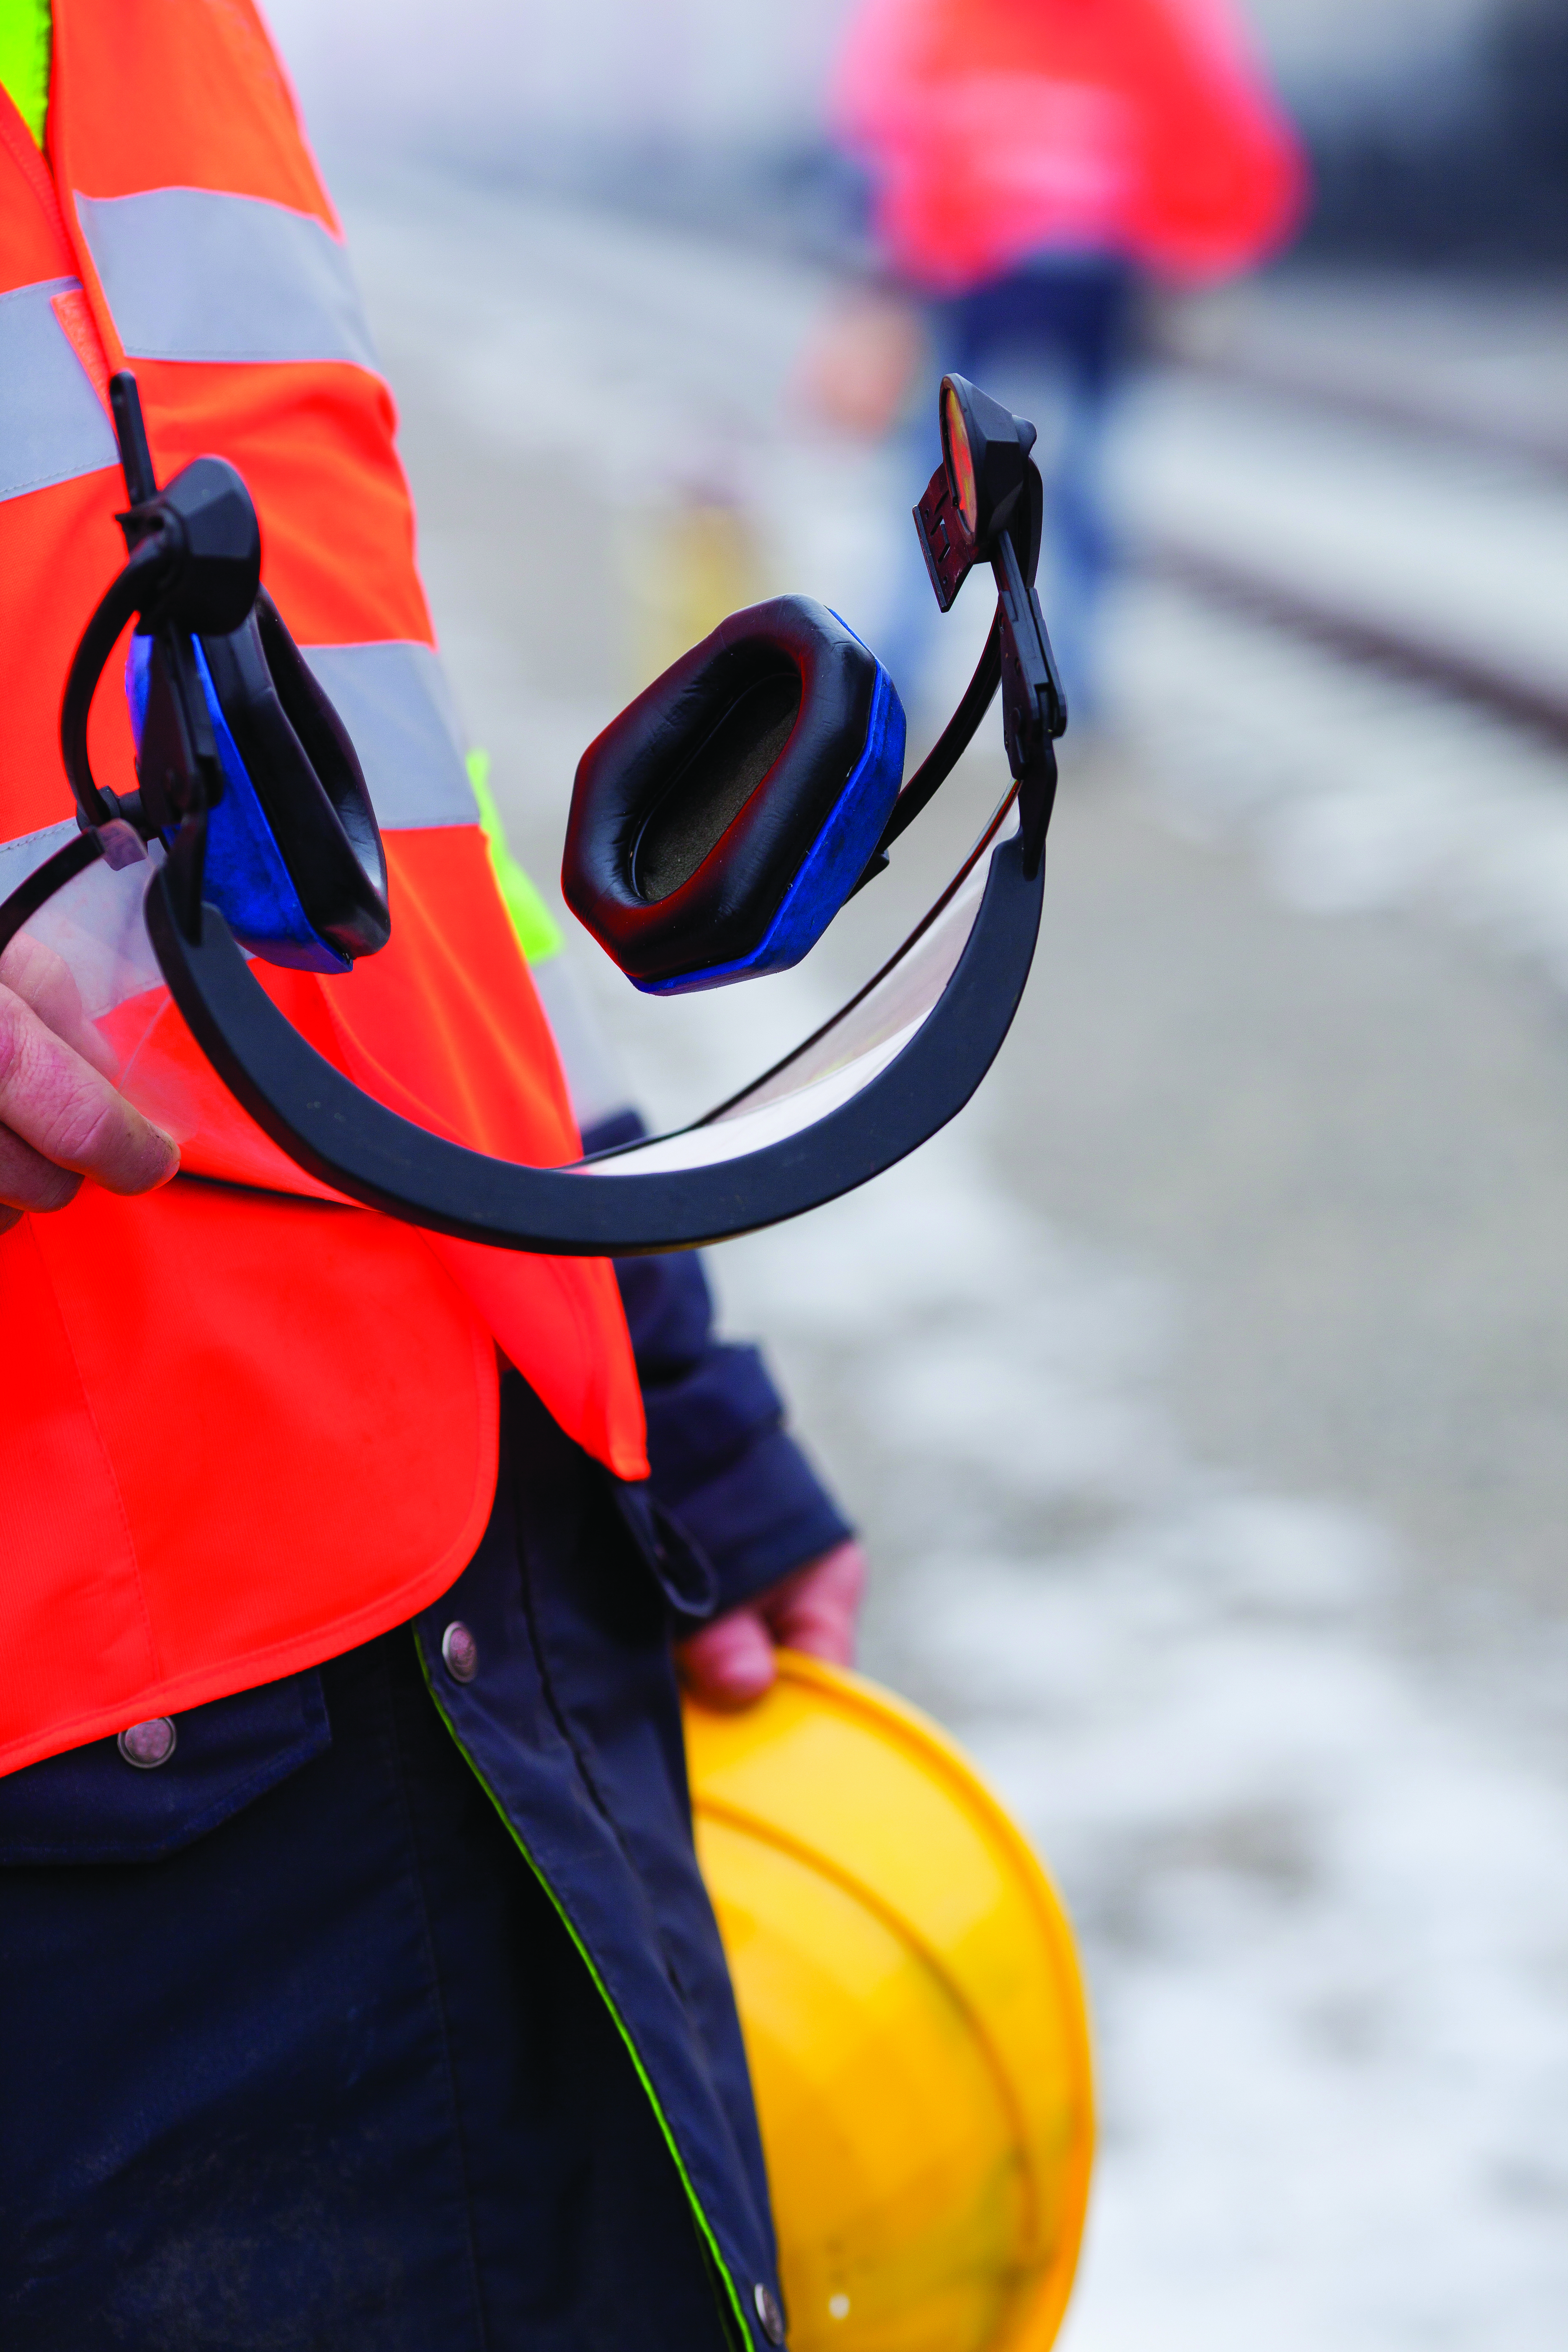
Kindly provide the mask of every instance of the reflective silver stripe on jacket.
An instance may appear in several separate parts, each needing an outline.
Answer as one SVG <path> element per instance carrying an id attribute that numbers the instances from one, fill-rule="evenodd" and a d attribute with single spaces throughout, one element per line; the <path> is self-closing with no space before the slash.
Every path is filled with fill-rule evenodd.
<path id="1" fill-rule="evenodd" d="M 462 734 L 447 682 L 437 656 L 429 646 L 410 640 L 301 648 L 305 658 L 340 715 L 358 753 L 380 825 L 388 830 L 476 823 L 478 811 L 467 772 Z"/>
<path id="2" fill-rule="evenodd" d="M 68 277 L 35 283 L 0 295 L 0 499 L 6 499 L 118 464 L 110 423 L 70 341 L 51 306 L 54 295 L 80 291 L 80 280 Z"/>
<path id="3" fill-rule="evenodd" d="M 374 371 L 378 364 L 345 249 L 319 219 L 267 200 L 184 187 L 168 187 L 117 198 L 76 197 L 78 215 L 125 350 L 132 357 L 190 362 L 276 362 L 346 361 Z"/>

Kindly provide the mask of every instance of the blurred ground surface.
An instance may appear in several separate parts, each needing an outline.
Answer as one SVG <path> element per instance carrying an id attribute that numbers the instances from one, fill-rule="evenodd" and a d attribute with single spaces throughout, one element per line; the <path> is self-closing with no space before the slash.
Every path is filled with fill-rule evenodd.
<path id="1" fill-rule="evenodd" d="M 716 1268 L 734 1327 L 764 1330 L 788 1372 L 802 1423 L 864 1524 L 879 1568 L 866 1661 L 966 1737 L 1039 1835 L 1080 1922 L 1100 2017 L 1106 2146 L 1070 2352 L 1402 2352 L 1407 2346 L 1547 2352 L 1568 2313 L 1568 1919 L 1563 1675 L 1568 1646 L 1568 754 L 1479 710 L 1144 579 L 1120 594 L 1104 730 L 1068 747 L 1037 975 L 999 1071 L 953 1130 L 880 1185 L 787 1231 L 729 1247 Z M 528 864 L 552 878 L 574 760 L 594 731 L 717 609 L 786 586 L 821 594 L 853 618 L 877 611 L 912 492 L 889 460 L 815 436 L 790 408 L 789 374 L 825 288 L 805 270 L 591 214 L 412 182 L 361 183 L 345 204 L 421 506 L 423 562 L 460 698 Z M 1417 635 L 1440 607 L 1462 640 L 1519 650 L 1493 607 L 1503 583 L 1540 675 L 1568 678 L 1563 486 L 1551 471 L 1247 383 L 1237 368 L 1155 377 L 1130 406 L 1120 461 L 1130 528 L 1217 532 L 1247 561 L 1312 562 L 1321 595 L 1370 596 Z M 900 925 L 997 785 L 989 747 L 948 788 L 953 802 L 796 975 L 671 1006 L 635 999 L 586 941 L 578 964 L 658 1119 L 697 1109 L 801 1034 Z M 1399 357 L 1389 304 L 1315 285 L 1308 333 L 1288 293 L 1247 331 L 1362 382 Z M 957 690 L 985 614 L 952 617 L 931 700 Z M 1410 289 L 1428 337 L 1462 354 L 1468 320 Z M 1544 347 L 1557 331 L 1542 304 L 1518 329 Z M 1444 582 L 1483 583 L 1456 617 Z M 1506 371 L 1490 415 L 1526 401 Z M 1463 548 L 1442 538 L 1460 485 Z"/>
<path id="2" fill-rule="evenodd" d="M 1226 288 L 1163 313 L 1159 342 L 1184 364 L 1298 402 L 1310 398 L 1331 408 L 1409 427 L 1425 425 L 1443 438 L 1537 456 L 1542 462 L 1568 467 L 1568 287 L 1559 282 L 1473 277 L 1458 290 L 1451 280 L 1366 268 L 1352 275 L 1300 270 Z"/>

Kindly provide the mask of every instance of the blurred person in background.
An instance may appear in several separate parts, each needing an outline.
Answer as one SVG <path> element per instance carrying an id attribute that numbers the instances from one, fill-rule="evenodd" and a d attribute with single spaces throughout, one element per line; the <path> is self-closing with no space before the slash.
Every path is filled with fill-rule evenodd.
<path id="1" fill-rule="evenodd" d="M 1131 352 L 1137 289 L 1145 278 L 1177 286 L 1210 285 L 1278 251 L 1301 217 L 1306 183 L 1301 152 L 1228 0 L 866 0 L 849 22 L 827 101 L 832 135 L 868 173 L 886 283 L 844 313 L 810 368 L 817 405 L 852 430 L 884 427 L 901 406 L 922 346 L 912 305 L 923 308 L 932 362 L 921 374 L 958 372 L 1037 418 L 1047 487 L 1051 626 L 1069 701 L 1079 719 L 1095 712 L 1094 630 L 1113 551 L 1101 478 L 1108 406 Z M 882 651 L 907 699 L 918 705 L 931 597 L 912 565 Z M 918 426 L 921 480 L 941 457 L 922 398 Z M 1055 422 L 1037 413 L 1041 392 L 1052 400 Z"/>

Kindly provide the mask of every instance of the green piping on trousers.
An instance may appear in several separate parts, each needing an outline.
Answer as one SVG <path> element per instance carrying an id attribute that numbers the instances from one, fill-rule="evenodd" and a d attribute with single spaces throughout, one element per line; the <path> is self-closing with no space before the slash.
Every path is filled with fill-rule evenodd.
<path id="1" fill-rule="evenodd" d="M 625 2045 L 679 2177 L 709 2256 L 722 2282 L 742 2345 L 750 2347 L 752 2340 L 741 2294 L 721 2252 L 715 2234 L 691 2181 L 673 2134 L 630 2032 L 582 1938 L 550 1883 L 467 1748 L 437 1692 L 422 1648 L 416 1635 L 415 1646 L 425 1684 L 444 1724 L 556 1913 L 590 1976 Z"/>

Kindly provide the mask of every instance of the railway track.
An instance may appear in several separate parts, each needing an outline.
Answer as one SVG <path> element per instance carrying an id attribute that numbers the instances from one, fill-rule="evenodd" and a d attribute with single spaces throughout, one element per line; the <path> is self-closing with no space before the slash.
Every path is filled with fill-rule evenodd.
<path id="1" fill-rule="evenodd" d="M 1136 494 L 1131 506 L 1142 517 L 1130 551 L 1138 568 L 1210 603 L 1253 615 L 1349 660 L 1369 664 L 1456 698 L 1568 748 L 1568 431 L 1540 412 L 1447 400 L 1413 375 L 1401 382 L 1385 368 L 1359 377 L 1342 352 L 1326 361 L 1265 346 L 1225 353 L 1170 348 L 1158 381 L 1177 402 L 1274 420 L 1281 475 L 1289 474 L 1294 444 L 1306 436 L 1320 467 L 1325 438 L 1340 431 L 1361 475 L 1373 473 L 1380 446 L 1412 509 L 1411 488 L 1426 474 L 1433 509 L 1458 487 L 1451 602 L 1436 613 L 1418 549 L 1411 558 L 1408 607 L 1362 558 L 1373 550 L 1353 491 L 1342 500 L 1343 548 L 1337 564 L 1326 545 L 1335 499 L 1329 485 L 1317 540 L 1275 499 L 1286 529 L 1271 532 L 1269 486 L 1255 464 L 1252 544 L 1233 519 L 1219 531 L 1206 526 L 1199 500 Z M 1547 521 L 1560 507 L 1563 572 L 1543 571 L 1531 613 L 1527 551 L 1514 578 L 1485 584 L 1464 578 L 1470 556 L 1486 571 L 1490 504 L 1500 541 L 1517 532 L 1521 512 Z M 1517 626 L 1510 634 L 1506 607 L 1517 603 Z"/>
<path id="2" fill-rule="evenodd" d="M 1172 537 L 1142 541 L 1133 556 L 1139 569 L 1211 603 L 1266 621 L 1343 658 L 1374 665 L 1420 686 L 1433 688 L 1568 749 L 1568 660 L 1561 694 L 1512 675 L 1504 667 L 1431 642 L 1417 631 L 1369 620 L 1252 570 Z"/>

